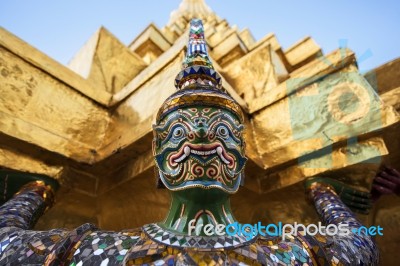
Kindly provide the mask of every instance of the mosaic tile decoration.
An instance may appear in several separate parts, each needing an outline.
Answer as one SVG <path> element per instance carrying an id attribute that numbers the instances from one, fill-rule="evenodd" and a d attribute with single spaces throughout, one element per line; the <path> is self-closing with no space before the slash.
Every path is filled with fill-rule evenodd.
<path id="1" fill-rule="evenodd" d="M 375 243 L 371 237 L 364 234 L 360 235 L 351 232 L 349 235 L 345 236 L 336 235 L 328 238 L 325 244 L 325 253 L 330 260 L 331 265 L 342 265 L 341 263 L 348 265 L 378 265 L 379 261 L 379 252 Z M 317 184 L 310 193 L 311 193 L 317 211 L 322 220 L 326 224 L 337 224 L 344 223 L 348 224 L 351 231 L 360 227 L 363 226 L 356 218 L 354 214 L 340 199 L 336 194 L 333 189 L 326 185 L 322 184 Z M 306 239 L 310 238 L 308 235 Z"/>
<path id="2" fill-rule="evenodd" d="M 140 229 L 129 230 L 122 232 L 101 231 L 91 224 L 85 224 L 70 232 L 60 229 L 44 232 L 27 230 L 19 227 L 21 223 L 19 219 L 14 219 L 7 216 L 1 216 L 3 226 L 0 230 L 0 265 L 7 265 L 118 265 L 180 265 L 237 265 L 378 265 L 379 255 L 375 245 L 370 237 L 351 234 L 345 237 L 333 236 L 308 236 L 301 233 L 295 236 L 290 236 L 283 242 L 280 237 L 270 238 L 258 237 L 248 241 L 239 237 L 229 237 L 181 236 L 163 229 L 156 224 L 149 224 Z M 349 209 L 343 204 L 334 192 L 322 186 L 316 186 L 310 192 L 315 202 L 316 209 L 325 222 L 329 221 L 334 224 L 338 222 L 348 222 L 350 226 L 356 228 L 361 226 Z M 4 207 L 10 208 L 16 203 L 21 204 L 21 200 L 39 194 L 25 189 L 22 193 L 13 198 L 0 208 L 0 214 L 4 212 Z M 28 201 L 22 205 L 32 207 L 33 212 L 38 211 L 45 200 L 38 197 L 37 201 Z M 27 212 L 23 211 L 21 215 L 25 218 Z"/>

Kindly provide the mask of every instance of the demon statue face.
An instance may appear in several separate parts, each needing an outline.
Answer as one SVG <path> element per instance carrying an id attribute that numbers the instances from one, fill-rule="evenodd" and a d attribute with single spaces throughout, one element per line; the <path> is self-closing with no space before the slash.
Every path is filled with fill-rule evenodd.
<path id="1" fill-rule="evenodd" d="M 154 131 L 153 151 L 158 175 L 164 186 L 173 191 L 184 190 L 190 188 L 219 189 L 227 193 L 233 193 L 237 191 L 241 182 L 242 174 L 246 160 L 244 153 L 245 146 L 243 139 L 243 114 L 240 106 L 222 87 L 221 77 L 214 69 L 208 55 L 203 26 L 201 20 L 192 20 L 190 25 L 189 42 L 185 59 L 183 63 L 183 70 L 176 76 L 175 83 L 177 91 L 166 100 L 159 110 Z"/>
<path id="2" fill-rule="evenodd" d="M 161 180 L 166 187 L 172 191 L 195 187 L 207 189 L 212 188 L 218 188 L 229 193 L 236 193 L 241 181 L 241 173 L 247 160 L 244 155 L 243 126 L 236 115 L 229 111 L 222 108 L 197 105 L 182 108 L 170 113 L 161 120 L 158 125 L 154 127 L 155 135 L 154 149 L 156 162 Z"/>

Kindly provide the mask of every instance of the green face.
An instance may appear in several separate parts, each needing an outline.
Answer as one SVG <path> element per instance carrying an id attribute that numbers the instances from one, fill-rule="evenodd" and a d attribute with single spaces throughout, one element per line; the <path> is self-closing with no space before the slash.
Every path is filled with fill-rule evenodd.
<path id="1" fill-rule="evenodd" d="M 241 173 L 247 160 L 244 154 L 243 126 L 234 114 L 224 109 L 215 107 L 186 107 L 172 112 L 162 119 L 154 128 L 155 136 L 153 146 L 153 151 L 161 180 L 168 189 L 174 191 L 197 187 L 205 189 L 216 188 L 232 194 L 238 190 L 241 179 Z"/>

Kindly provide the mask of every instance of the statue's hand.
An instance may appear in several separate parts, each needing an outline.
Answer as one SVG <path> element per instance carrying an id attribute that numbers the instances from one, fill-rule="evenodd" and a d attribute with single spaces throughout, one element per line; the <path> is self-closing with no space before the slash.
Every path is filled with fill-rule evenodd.
<path id="1" fill-rule="evenodd" d="M 364 214 L 368 214 L 372 206 L 371 194 L 367 192 L 360 191 L 344 183 L 334 179 L 325 177 L 313 177 L 306 180 L 305 185 L 306 189 L 309 189 L 313 183 L 319 183 L 329 185 L 332 187 L 341 199 L 343 203 L 344 203 L 352 210 L 356 212 Z"/>
<path id="2" fill-rule="evenodd" d="M 57 190 L 59 186 L 58 182 L 54 179 L 46 176 L 26 173 L 22 173 L 10 171 L 0 171 L 0 205 L 1 205 L 13 197 L 15 193 L 17 193 L 22 187 L 31 182 L 36 181 L 43 181 L 46 185 L 51 187 L 53 191 Z"/>
<path id="3" fill-rule="evenodd" d="M 373 181 L 372 190 L 371 188 L 372 199 L 375 201 L 379 199 L 382 195 L 396 194 L 400 196 L 400 172 L 393 168 L 385 166 L 380 172 L 378 172 Z"/>

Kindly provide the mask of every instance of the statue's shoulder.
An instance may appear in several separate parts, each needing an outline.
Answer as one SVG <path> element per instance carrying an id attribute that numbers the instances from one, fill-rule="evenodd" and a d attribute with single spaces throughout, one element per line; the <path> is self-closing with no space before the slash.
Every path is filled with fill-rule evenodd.
<path id="1" fill-rule="evenodd" d="M 69 254 L 72 259 L 67 261 L 71 265 L 100 265 L 104 264 L 111 265 L 140 265 L 166 259 L 167 255 L 171 253 L 178 252 L 174 248 L 154 240 L 141 228 L 130 229 L 117 232 L 99 230 L 90 224 L 85 224 L 70 234 L 71 237 L 80 235 L 76 238 L 74 248 Z"/>
<path id="2" fill-rule="evenodd" d="M 143 232 L 142 228 L 129 229 L 118 232 L 98 230 L 93 224 L 84 224 L 73 231 L 72 230 L 60 248 L 68 246 L 73 246 L 69 253 L 71 258 L 69 261 L 70 265 L 100 265 L 104 264 L 113 265 L 125 265 L 127 258 L 132 254 L 138 254 L 143 255 L 142 249 L 146 244 L 152 247 L 157 244 L 151 241 Z M 62 252 L 58 252 L 58 254 L 62 254 Z M 61 261 L 65 261 L 63 258 Z"/>
<path id="3" fill-rule="evenodd" d="M 0 265 L 39 265 L 43 264 L 44 260 L 51 252 L 54 246 L 69 233 L 63 229 L 55 229 L 48 231 L 40 231 L 26 230 L 15 227 L 4 227 L 0 229 Z"/>

